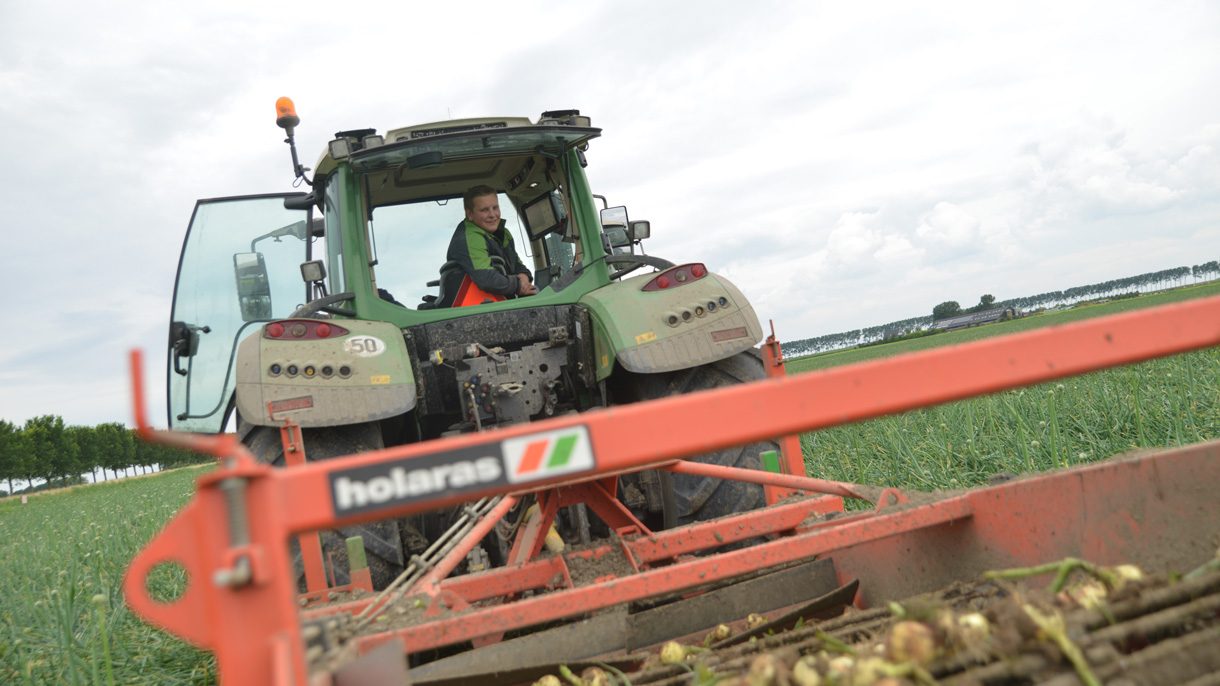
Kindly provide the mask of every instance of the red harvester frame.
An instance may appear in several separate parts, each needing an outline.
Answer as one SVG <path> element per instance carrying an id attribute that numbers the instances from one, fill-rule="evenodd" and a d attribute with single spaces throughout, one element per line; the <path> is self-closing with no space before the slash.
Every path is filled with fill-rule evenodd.
<path id="1" fill-rule="evenodd" d="M 233 436 L 197 436 L 151 431 L 144 417 L 140 357 L 132 353 L 134 401 L 140 435 L 219 456 L 223 467 L 199 479 L 197 495 L 132 562 L 124 586 L 129 605 L 142 617 L 216 654 L 224 684 L 328 684 L 326 674 L 308 676 L 300 623 L 329 613 L 360 611 L 367 600 L 324 609 L 300 609 L 286 543 L 290 536 L 364 520 L 401 516 L 494 495 L 536 493 L 543 515 L 526 528 L 511 566 L 450 579 L 434 573 L 420 589 L 433 598 L 429 620 L 406 628 L 362 637 L 359 651 L 396 641 L 406 653 L 468 640 L 489 641 L 509 631 L 832 552 L 838 576 L 862 578 L 862 603 L 918 591 L 922 585 L 959 578 L 993 563 L 1030 563 L 1083 551 L 1099 562 L 1157 557 L 1155 564 L 1183 565 L 1210 554 L 1208 543 L 1220 518 L 1213 492 L 1220 484 L 1216 443 L 1187 449 L 1166 457 L 1103 463 L 915 505 L 899 493 L 787 473 L 729 470 L 680 460 L 716 448 L 807 431 L 1220 344 L 1220 296 L 844 367 L 413 445 L 403 446 L 280 470 L 258 464 Z M 506 440 L 578 425 L 587 431 L 596 463 L 594 471 L 514 486 L 489 487 L 349 516 L 335 516 L 330 477 L 337 471 L 393 464 L 453 450 L 496 450 Z M 614 496 L 615 474 L 649 468 L 719 476 L 826 495 L 793 501 L 710 522 L 654 533 L 634 521 Z M 543 535 L 561 504 L 585 502 L 619 534 L 614 543 L 578 553 L 538 557 Z M 182 597 L 165 605 L 149 598 L 143 582 L 152 568 L 167 561 L 185 566 L 190 580 Z M 567 565 L 579 556 L 623 555 L 633 570 L 583 586 L 574 585 Z M 1194 547 L 1158 548 L 1158 538 L 1181 538 L 1183 516 L 1201 520 L 1206 533 Z M 842 496 L 879 500 L 876 510 L 823 521 L 813 515 L 842 508 Z M 765 534 L 777 537 L 746 549 L 693 558 L 690 553 Z M 550 589 L 533 597 L 511 600 L 527 589 Z M 503 602 L 473 610 L 471 604 L 494 597 Z M 795 471 L 791 460 L 780 471 Z"/>

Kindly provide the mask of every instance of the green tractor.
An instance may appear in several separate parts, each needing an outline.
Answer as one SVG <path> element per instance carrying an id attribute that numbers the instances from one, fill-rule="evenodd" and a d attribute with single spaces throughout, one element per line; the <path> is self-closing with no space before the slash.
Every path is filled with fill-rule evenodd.
<path id="1" fill-rule="evenodd" d="M 269 464 L 283 464 L 280 428 L 287 417 L 301 426 L 310 461 L 755 380 L 765 375 L 757 348 L 763 331 L 752 307 L 736 286 L 697 263 L 675 264 L 641 252 L 651 227 L 592 192 L 585 177 L 586 150 L 601 131 L 576 110 L 544 112 L 537 121 L 514 117 L 454 120 L 377 132 L 373 129 L 341 131 L 330 141 L 312 173 L 298 162 L 293 133 L 299 121 L 288 99 L 277 102 L 278 124 L 286 130 L 299 192 L 198 200 L 183 245 L 174 293 L 168 353 L 168 421 L 175 430 L 215 433 L 232 426 L 255 455 Z M 451 308 L 440 289 L 453 228 L 465 218 L 462 195 L 476 184 L 493 187 L 523 262 L 532 266 L 536 295 Z M 760 486 L 648 471 L 621 479 L 618 496 L 644 522 L 659 529 L 755 508 L 764 502 Z M 346 536 L 363 535 L 376 584 L 382 585 L 447 526 L 447 512 L 406 520 L 374 522 L 323 534 L 323 548 L 340 557 Z M 759 455 L 776 443 L 760 442 L 695 458 L 720 465 L 759 468 Z M 419 488 L 453 490 L 481 477 L 477 470 L 452 470 Z M 563 517 L 565 537 L 597 534 L 597 523 L 581 512 Z M 504 546 L 485 540 L 486 563 L 503 563 Z"/>

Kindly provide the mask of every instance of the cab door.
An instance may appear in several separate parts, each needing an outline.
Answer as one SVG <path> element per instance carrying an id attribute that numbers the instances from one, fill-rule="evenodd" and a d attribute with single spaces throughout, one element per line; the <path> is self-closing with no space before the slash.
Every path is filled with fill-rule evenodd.
<path id="1" fill-rule="evenodd" d="M 308 247 L 318 234 L 309 230 L 310 211 L 285 208 L 285 198 L 302 198 L 303 193 L 291 193 L 198 200 L 185 237 L 174 290 L 167 358 L 167 403 L 170 427 L 178 430 L 208 433 L 224 431 L 234 386 L 235 351 L 239 341 L 273 319 L 284 318 L 306 300 L 307 291 L 300 272 L 300 264 L 307 259 Z"/>

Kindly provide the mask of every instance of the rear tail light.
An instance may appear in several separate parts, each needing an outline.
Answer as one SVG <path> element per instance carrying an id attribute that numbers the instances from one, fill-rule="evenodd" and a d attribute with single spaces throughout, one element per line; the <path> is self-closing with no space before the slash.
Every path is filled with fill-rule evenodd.
<path id="1" fill-rule="evenodd" d="M 708 273 L 705 266 L 701 263 L 689 263 L 669 268 L 656 276 L 643 286 L 642 291 L 657 291 L 679 286 L 705 277 Z"/>
<path id="2" fill-rule="evenodd" d="M 339 337 L 351 333 L 343 327 L 327 322 L 315 320 L 282 320 L 269 323 L 264 327 L 264 337 L 274 339 L 309 340 L 318 340 Z"/>

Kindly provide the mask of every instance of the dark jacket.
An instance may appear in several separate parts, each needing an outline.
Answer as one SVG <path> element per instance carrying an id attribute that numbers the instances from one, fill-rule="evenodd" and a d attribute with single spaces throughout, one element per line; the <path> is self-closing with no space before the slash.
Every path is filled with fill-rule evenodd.
<path id="1" fill-rule="evenodd" d="M 500 228 L 494 234 L 489 233 L 470 221 L 464 220 L 456 227 L 447 252 L 447 260 L 457 262 L 465 274 L 470 276 L 477 286 L 488 293 L 514 297 L 519 291 L 519 281 L 516 274 L 525 274 L 529 279 L 531 270 L 523 264 L 515 249 L 511 233 L 505 227 L 505 222 L 501 219 Z M 502 259 L 507 273 L 502 272 L 493 266 L 493 256 Z"/>

